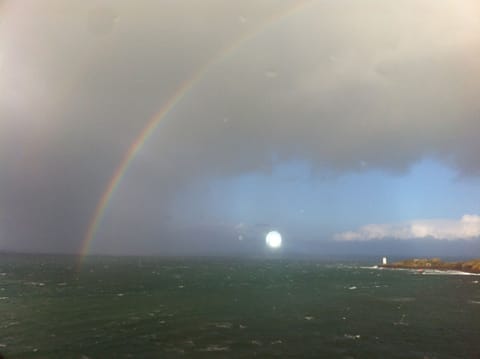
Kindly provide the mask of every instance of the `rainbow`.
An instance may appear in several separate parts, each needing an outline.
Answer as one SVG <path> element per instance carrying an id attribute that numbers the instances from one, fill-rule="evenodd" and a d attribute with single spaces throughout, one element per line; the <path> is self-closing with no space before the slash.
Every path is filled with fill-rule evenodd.
<path id="1" fill-rule="evenodd" d="M 270 25 L 294 13 L 313 0 L 297 1 L 283 10 L 273 14 L 256 28 L 243 34 L 232 43 L 223 48 L 215 55 L 195 72 L 194 75 L 179 85 L 174 92 L 167 100 L 156 114 L 150 119 L 131 145 L 109 181 L 107 186 L 95 208 L 95 209 L 79 251 L 79 255 L 78 266 L 81 266 L 83 259 L 88 252 L 89 246 L 94 239 L 112 197 L 133 160 L 139 151 L 145 144 L 160 123 L 169 113 L 189 92 L 205 75 L 211 66 L 224 60 L 231 54 L 241 45 L 261 32 Z"/>

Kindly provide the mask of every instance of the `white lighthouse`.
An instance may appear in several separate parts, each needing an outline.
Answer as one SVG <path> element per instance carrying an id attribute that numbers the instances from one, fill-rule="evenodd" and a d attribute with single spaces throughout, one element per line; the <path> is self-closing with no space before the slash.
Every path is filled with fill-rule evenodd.
<path id="1" fill-rule="evenodd" d="M 382 260 L 382 265 L 387 265 L 387 257 L 383 257 Z"/>

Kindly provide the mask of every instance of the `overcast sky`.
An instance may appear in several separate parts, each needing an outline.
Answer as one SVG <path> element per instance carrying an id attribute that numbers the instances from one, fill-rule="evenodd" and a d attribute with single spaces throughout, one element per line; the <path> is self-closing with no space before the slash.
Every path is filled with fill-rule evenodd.
<path id="1" fill-rule="evenodd" d="M 184 254 L 265 253 L 264 235 L 272 228 L 284 234 L 283 253 L 402 254 L 480 255 L 480 3 L 476 0 L 328 0 L 298 1 L 259 0 L 67 1 L 6 1 L 0 2 L 0 250 L 78 253 L 102 195 L 135 139 L 185 82 L 191 85 L 160 122 L 128 166 L 111 197 L 90 247 L 90 253 L 133 254 Z"/>

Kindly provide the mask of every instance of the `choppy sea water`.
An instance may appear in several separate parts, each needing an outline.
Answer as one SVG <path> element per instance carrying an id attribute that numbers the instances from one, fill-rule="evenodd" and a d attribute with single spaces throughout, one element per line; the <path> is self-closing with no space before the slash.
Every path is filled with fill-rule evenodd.
<path id="1" fill-rule="evenodd" d="M 110 257 L 87 259 L 79 273 L 70 257 L 0 255 L 0 351 L 8 358 L 242 358 L 259 357 L 368 358 L 480 358 L 480 277 L 461 275 L 423 275 L 410 271 L 380 270 L 353 263 L 328 263 L 311 260 L 217 259 L 114 258 Z"/>

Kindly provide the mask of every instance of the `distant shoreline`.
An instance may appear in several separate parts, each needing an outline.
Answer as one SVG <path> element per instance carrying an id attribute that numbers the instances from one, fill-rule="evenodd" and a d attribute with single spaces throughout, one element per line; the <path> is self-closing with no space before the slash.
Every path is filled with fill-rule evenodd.
<path id="1" fill-rule="evenodd" d="M 428 270 L 451 271 L 456 271 L 469 273 L 480 274 L 480 259 L 476 259 L 467 261 L 451 262 L 442 262 L 439 258 L 435 258 L 429 259 L 423 258 L 421 259 L 411 259 L 395 262 L 391 264 L 385 264 L 379 265 L 379 268 L 402 269 Z"/>

